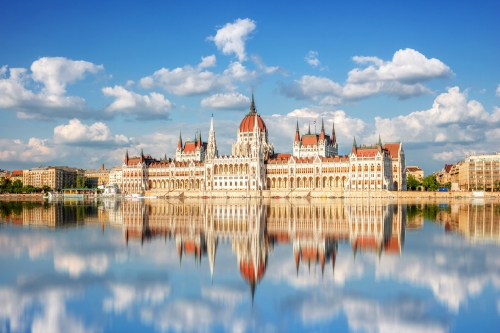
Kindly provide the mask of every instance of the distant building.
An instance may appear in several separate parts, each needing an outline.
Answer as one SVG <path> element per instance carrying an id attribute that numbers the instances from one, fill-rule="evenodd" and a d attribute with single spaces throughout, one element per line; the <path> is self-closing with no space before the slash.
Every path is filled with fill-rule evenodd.
<path id="1" fill-rule="evenodd" d="M 216 143 L 214 125 L 212 116 L 207 144 L 202 141 L 200 132 L 196 133 L 195 140 L 183 143 L 180 135 L 175 160 L 155 159 L 143 153 L 136 157 L 131 157 L 126 153 L 122 167 L 123 173 L 122 191 L 130 193 L 147 191 L 151 190 L 167 192 L 202 191 L 207 196 L 212 194 L 227 195 L 227 191 L 238 192 L 243 196 L 250 195 L 262 195 L 261 190 L 277 191 L 332 191 L 406 191 L 405 157 L 402 143 L 388 143 L 383 146 L 380 138 L 378 144 L 357 146 L 355 141 L 350 156 L 339 156 L 334 126 L 330 135 L 326 135 L 323 120 L 320 134 L 311 134 L 310 130 L 301 136 L 297 125 L 293 146 L 293 154 L 277 154 L 268 139 L 268 129 L 262 117 L 257 113 L 253 94 L 250 111 L 243 119 L 237 129 L 237 140 L 232 146 L 232 155 L 219 157 Z"/>
<path id="2" fill-rule="evenodd" d="M 416 166 L 407 166 L 406 169 L 406 174 L 407 180 L 409 175 L 411 175 L 417 180 L 421 182 L 424 177 L 424 172 L 420 167 Z"/>
<path id="3" fill-rule="evenodd" d="M 453 166 L 452 164 L 445 164 L 445 166 L 439 171 L 434 173 L 433 175 L 435 175 L 438 183 L 443 184 L 450 183 L 451 181 L 451 176 L 450 172 Z"/>
<path id="4" fill-rule="evenodd" d="M 118 166 L 118 167 L 111 168 L 109 171 L 109 184 L 117 184 L 120 189 L 122 189 L 122 178 L 123 180 L 122 174 L 123 176 L 122 166 Z"/>
<path id="5" fill-rule="evenodd" d="M 109 182 L 109 178 L 110 170 L 108 170 L 104 169 L 104 163 L 101 168 L 102 169 L 90 170 L 85 170 L 84 173 L 87 183 L 87 187 L 92 188 L 96 188 L 99 186 L 103 185 L 107 185 Z"/>
<path id="6" fill-rule="evenodd" d="M 16 182 L 14 181 L 19 180 L 24 183 L 22 184 L 25 185 L 26 185 L 24 181 L 23 180 L 23 170 L 15 170 L 9 173 L 8 177 L 10 179 L 11 183 Z"/>
<path id="7" fill-rule="evenodd" d="M 300 135 L 298 121 L 297 121 L 295 138 L 293 145 L 293 156 L 301 158 L 306 158 L 318 156 L 330 157 L 338 155 L 338 145 L 336 141 L 335 129 L 333 124 L 331 136 L 325 134 L 324 122 L 322 118 L 322 124 L 320 134 L 311 134 L 310 127 L 307 134 Z"/>
<path id="8" fill-rule="evenodd" d="M 498 190 L 500 189 L 500 153 L 493 154 L 481 154 L 468 156 L 460 166 L 459 173 L 459 189 L 468 191 L 473 190 L 479 190 L 492 191 L 493 189 Z"/>
<path id="9" fill-rule="evenodd" d="M 46 167 L 41 167 L 24 170 L 22 179 L 25 186 L 30 185 L 34 187 L 40 187 L 47 186 L 55 190 L 59 190 L 65 188 L 74 187 L 76 184 L 76 178 L 79 172 L 79 169 L 63 166 L 50 166 Z"/>
<path id="10" fill-rule="evenodd" d="M 0 178 L 7 178 L 8 172 L 9 171 L 3 170 L 0 169 Z"/>

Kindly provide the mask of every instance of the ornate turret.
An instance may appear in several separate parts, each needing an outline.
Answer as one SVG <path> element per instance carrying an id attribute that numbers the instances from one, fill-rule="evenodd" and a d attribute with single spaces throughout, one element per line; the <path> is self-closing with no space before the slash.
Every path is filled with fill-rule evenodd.
<path id="1" fill-rule="evenodd" d="M 321 129 L 320 136 L 319 140 L 324 141 L 325 139 L 324 121 L 322 117 L 322 124 Z"/>
<path id="2" fill-rule="evenodd" d="M 300 135 L 298 121 L 297 119 L 296 127 L 296 131 L 295 138 L 294 142 L 300 142 Z"/>
<path id="3" fill-rule="evenodd" d="M 249 114 L 252 115 L 256 114 L 256 111 L 254 99 L 254 94 L 252 89 L 252 99 L 250 107 L 250 111 Z"/>
<path id="4" fill-rule="evenodd" d="M 177 149 L 182 149 L 182 141 L 181 130 L 179 133 L 179 137 L 178 142 Z"/>
<path id="5" fill-rule="evenodd" d="M 211 160 L 217 156 L 218 156 L 218 154 L 215 136 L 214 124 L 213 113 L 212 115 L 209 134 L 207 146 L 206 159 Z"/>
<path id="6" fill-rule="evenodd" d="M 357 145 L 355 135 L 354 137 L 352 149 L 352 153 L 357 153 Z"/>
<path id="7" fill-rule="evenodd" d="M 334 123 L 333 121 L 332 128 L 332 134 L 331 139 L 332 143 L 336 144 L 336 139 L 335 128 Z"/>

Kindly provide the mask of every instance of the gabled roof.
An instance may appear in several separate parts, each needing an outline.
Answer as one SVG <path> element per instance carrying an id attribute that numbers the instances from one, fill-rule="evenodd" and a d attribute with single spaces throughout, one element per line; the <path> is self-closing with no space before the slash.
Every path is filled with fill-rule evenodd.
<path id="1" fill-rule="evenodd" d="M 186 142 L 184 146 L 183 152 L 194 152 L 196 150 L 196 146 L 195 142 Z"/>
<path id="2" fill-rule="evenodd" d="M 384 145 L 383 148 L 388 151 L 391 158 L 398 158 L 399 156 L 399 152 L 401 147 L 401 143 L 388 143 Z"/>
<path id="3" fill-rule="evenodd" d="M 317 145 L 319 140 L 319 136 L 315 134 L 308 134 L 302 136 L 301 141 L 302 145 L 306 146 L 310 146 Z"/>
<path id="4" fill-rule="evenodd" d="M 379 149 L 377 148 L 358 148 L 356 154 L 357 157 L 374 157 L 379 153 Z"/>
<path id="5" fill-rule="evenodd" d="M 422 171 L 422 169 L 416 166 L 407 166 L 406 169 L 410 172 L 415 172 Z"/>

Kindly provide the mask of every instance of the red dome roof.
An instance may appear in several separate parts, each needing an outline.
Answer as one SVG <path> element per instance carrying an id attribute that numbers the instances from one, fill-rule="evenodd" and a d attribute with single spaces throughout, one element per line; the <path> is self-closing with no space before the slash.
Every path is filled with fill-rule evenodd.
<path id="1" fill-rule="evenodd" d="M 257 269 L 257 276 L 255 276 L 254 266 L 252 261 L 248 261 L 246 262 L 241 262 L 240 265 L 240 272 L 243 278 L 248 282 L 257 282 L 261 280 L 263 276 L 266 269 L 264 263 L 260 263 Z"/>
<path id="2" fill-rule="evenodd" d="M 261 117 L 256 113 L 248 113 L 242 121 L 239 128 L 239 132 L 253 132 L 255 120 L 255 117 L 257 117 L 257 122 L 261 132 L 265 132 L 266 128 L 265 124 Z"/>

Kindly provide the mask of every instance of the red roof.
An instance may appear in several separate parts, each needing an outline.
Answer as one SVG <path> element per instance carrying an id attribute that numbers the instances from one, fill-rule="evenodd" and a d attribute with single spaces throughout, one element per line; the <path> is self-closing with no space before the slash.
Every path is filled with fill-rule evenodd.
<path id="1" fill-rule="evenodd" d="M 197 149 L 196 148 L 195 142 L 186 142 L 184 148 L 183 152 L 193 152 Z"/>
<path id="2" fill-rule="evenodd" d="M 259 115 L 255 113 L 250 113 L 245 116 L 245 117 L 242 121 L 239 128 L 239 132 L 253 132 L 255 120 L 255 117 L 257 117 L 257 122 L 261 132 L 264 132 L 266 129 L 265 123 Z"/>
<path id="3" fill-rule="evenodd" d="M 353 245 L 362 249 L 371 249 L 375 250 L 378 249 L 379 245 L 376 240 L 375 237 L 371 236 L 365 236 L 363 237 L 358 237 Z"/>
<path id="4" fill-rule="evenodd" d="M 249 282 L 254 282 L 259 281 L 261 280 L 263 276 L 265 271 L 265 267 L 263 262 L 261 262 L 257 269 L 257 276 L 255 276 L 253 263 L 252 261 L 248 261 L 246 262 L 241 262 L 240 265 L 240 272 L 244 279 Z"/>
<path id="5" fill-rule="evenodd" d="M 390 144 L 385 144 L 383 148 L 387 150 L 392 158 L 396 158 L 400 157 L 398 156 L 401 144 L 402 143 L 388 143 Z"/>
<path id="6" fill-rule="evenodd" d="M 393 236 L 389 241 L 389 242 L 385 244 L 384 249 L 386 252 L 391 253 L 399 253 L 400 251 L 400 247 L 399 240 L 398 238 Z"/>
<path id="7" fill-rule="evenodd" d="M 132 158 L 128 160 L 127 163 L 128 166 L 131 166 L 139 164 L 140 160 L 140 158 Z"/>
<path id="8" fill-rule="evenodd" d="M 21 170 L 15 170 L 11 172 L 11 177 L 22 176 L 23 176 L 23 171 Z"/>
<path id="9" fill-rule="evenodd" d="M 358 149 L 356 155 L 358 157 L 375 157 L 379 151 L 378 148 L 363 149 L 359 148 Z"/>
<path id="10" fill-rule="evenodd" d="M 318 143 L 318 136 L 314 134 L 310 135 L 303 135 L 301 141 L 302 139 L 302 145 L 308 146 L 317 145 Z"/>
<path id="11" fill-rule="evenodd" d="M 446 172 L 447 173 L 449 173 L 451 169 L 453 166 L 452 164 L 445 164 L 444 169 Z"/>

